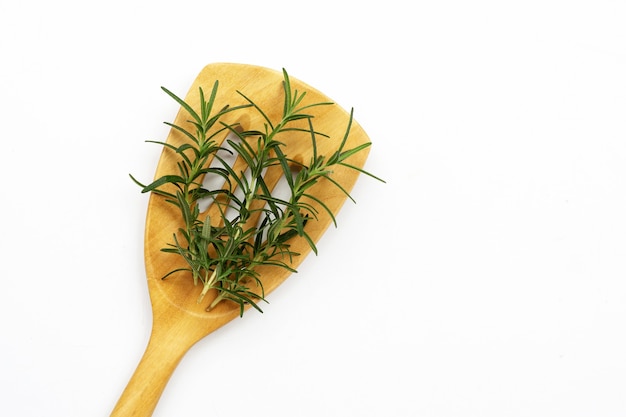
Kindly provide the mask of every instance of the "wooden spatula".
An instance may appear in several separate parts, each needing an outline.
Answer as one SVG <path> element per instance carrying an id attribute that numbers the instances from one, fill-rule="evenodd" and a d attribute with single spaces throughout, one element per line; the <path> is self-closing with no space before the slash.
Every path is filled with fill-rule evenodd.
<path id="1" fill-rule="evenodd" d="M 180 214 L 174 206 L 164 201 L 163 197 L 153 193 L 150 197 L 146 221 L 145 242 L 145 263 L 153 316 L 151 336 L 146 351 L 111 415 L 116 417 L 151 416 L 170 376 L 185 353 L 202 338 L 240 315 L 240 306 L 230 301 L 222 301 L 208 312 L 205 303 L 197 303 L 203 285 L 194 285 L 191 278 L 161 279 L 169 272 L 182 266 L 180 257 L 160 251 L 171 240 L 173 232 L 181 226 Z M 193 107 L 199 104 L 199 86 L 207 90 L 219 79 L 219 88 L 214 107 L 219 108 L 227 104 L 234 106 L 245 103 L 237 90 L 254 99 L 271 120 L 280 120 L 283 108 L 283 73 L 260 67 L 248 65 L 219 63 L 206 66 L 197 77 L 184 100 Z M 336 104 L 311 108 L 309 113 L 315 116 L 315 129 L 328 134 L 329 138 L 320 139 L 317 144 L 317 154 L 332 154 L 344 136 L 350 115 Z M 348 196 L 329 181 L 321 181 L 309 191 L 336 215 Z M 299 160 L 308 161 L 313 153 L 311 141 L 295 132 L 290 138 L 285 138 L 285 152 Z M 287 269 L 262 265 L 258 270 L 266 296 L 291 274 Z M 238 123 L 245 128 L 249 126 L 263 126 L 263 120 L 255 109 L 245 109 L 228 115 L 227 123 Z M 359 170 L 334 165 L 332 177 L 346 192 L 351 190 L 360 174 Z M 307 222 L 306 229 L 313 241 L 317 242 L 334 219 L 321 209 L 316 220 Z M 176 171 L 177 157 L 171 149 L 164 148 L 156 170 L 156 178 Z M 306 102 L 332 102 L 329 98 L 313 88 L 291 77 L 291 88 L 306 92 Z M 301 254 L 290 261 L 294 270 L 312 250 L 306 239 L 296 237 L 291 240 L 292 250 Z M 345 149 L 350 149 L 369 142 L 367 135 L 357 123 L 353 120 Z M 360 169 L 365 164 L 369 147 L 349 157 L 349 164 Z M 166 143 L 178 146 L 187 139 L 177 130 L 172 128 Z M 186 110 L 182 107 L 173 123 L 184 127 L 190 117 Z M 205 297 L 208 301 L 216 295 L 210 292 Z"/>

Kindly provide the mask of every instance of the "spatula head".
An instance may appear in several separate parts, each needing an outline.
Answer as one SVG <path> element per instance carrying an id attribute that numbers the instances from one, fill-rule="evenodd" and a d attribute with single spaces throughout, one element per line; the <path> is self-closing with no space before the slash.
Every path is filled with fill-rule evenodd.
<path id="1" fill-rule="evenodd" d="M 173 240 L 173 234 L 184 226 L 179 209 L 166 201 L 164 197 L 153 193 L 150 197 L 146 223 L 145 246 L 145 260 L 149 289 L 155 317 L 165 311 L 170 315 L 178 313 L 196 317 L 200 321 L 209 320 L 213 323 L 206 331 L 211 331 L 239 315 L 239 305 L 229 301 L 223 301 L 210 311 L 206 311 L 207 305 L 216 294 L 209 291 L 205 302 L 197 303 L 203 285 L 194 285 L 191 274 L 182 273 L 161 279 L 172 270 L 186 267 L 184 260 L 178 255 L 160 251 Z M 284 93 L 282 72 L 256 66 L 225 63 L 207 65 L 197 77 L 184 100 L 194 109 L 200 106 L 199 87 L 209 92 L 217 79 L 219 83 L 214 108 L 219 109 L 226 105 L 233 106 L 248 104 L 239 92 L 252 99 L 265 113 L 270 120 L 278 121 L 282 118 Z M 329 156 L 336 151 L 344 137 L 351 118 L 348 112 L 336 104 L 308 108 L 306 112 L 314 116 L 315 130 L 328 135 L 317 139 L 317 154 Z M 310 133 L 294 131 L 279 138 L 285 144 L 284 153 L 293 158 L 306 162 L 312 157 L 313 151 Z M 322 180 L 308 191 L 323 203 L 336 215 L 347 198 L 347 194 L 330 181 Z M 230 124 L 239 123 L 243 129 L 261 129 L 265 122 L 258 111 L 251 107 L 224 115 L 223 122 Z M 289 270 L 280 267 L 262 266 L 257 269 L 266 296 L 286 279 L 290 274 Z M 306 229 L 313 242 L 318 242 L 324 232 L 333 222 L 332 217 L 324 210 L 320 208 L 316 219 L 307 222 Z M 177 162 L 181 159 L 172 149 L 164 147 L 156 172 L 155 178 L 178 172 Z M 333 165 L 332 179 L 348 192 L 352 189 L 359 175 L 359 171 L 338 165 Z M 292 90 L 307 92 L 302 105 L 332 101 L 329 97 L 293 77 L 289 77 Z M 345 148 L 350 149 L 369 142 L 369 138 L 356 121 L 352 120 Z M 300 254 L 291 260 L 290 265 L 295 269 L 311 251 L 310 244 L 303 238 L 295 237 L 290 242 L 292 250 Z M 346 162 L 355 167 L 362 168 L 370 148 L 366 148 L 349 157 Z M 171 129 L 166 141 L 171 145 L 179 146 L 189 139 L 177 129 Z M 188 121 L 192 118 L 185 109 L 181 108 L 173 124 L 194 130 Z M 227 137 L 225 132 L 220 140 Z"/>

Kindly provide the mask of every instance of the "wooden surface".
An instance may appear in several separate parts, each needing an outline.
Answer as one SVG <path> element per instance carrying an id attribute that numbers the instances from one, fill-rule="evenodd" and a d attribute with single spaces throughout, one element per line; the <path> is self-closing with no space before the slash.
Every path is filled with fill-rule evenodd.
<path id="1" fill-rule="evenodd" d="M 239 316 L 239 306 L 229 302 L 222 302 L 209 312 L 204 309 L 215 295 L 210 292 L 202 303 L 196 303 L 202 285 L 194 286 L 191 279 L 179 276 L 164 281 L 160 278 L 173 269 L 184 265 L 179 257 L 161 252 L 161 248 L 171 241 L 173 232 L 180 226 L 178 209 L 154 194 L 150 198 L 146 222 L 145 243 L 145 267 L 153 314 L 152 333 L 144 355 L 111 415 L 118 417 L 151 416 L 166 385 L 179 362 L 192 345 L 215 330 Z M 271 120 L 280 120 L 283 106 L 282 72 L 249 65 L 219 63 L 206 66 L 195 80 L 185 100 L 197 109 L 199 85 L 208 93 L 216 79 L 220 82 L 215 109 L 227 104 L 233 106 L 246 103 L 235 91 L 240 91 L 253 100 L 265 111 Z M 337 148 L 344 135 L 349 117 L 348 112 L 337 105 L 314 107 L 309 112 L 315 116 L 314 125 L 317 130 L 328 134 L 330 138 L 319 138 L 317 153 L 329 155 Z M 325 203 L 336 214 L 347 198 L 335 185 L 321 180 L 310 192 Z M 312 152 L 307 134 L 282 135 L 280 140 L 286 143 L 286 154 L 290 156 L 300 155 L 306 162 Z M 259 268 L 266 296 L 289 276 L 288 270 L 272 267 Z M 245 129 L 264 123 L 254 110 L 247 109 L 230 114 L 224 120 L 231 123 L 240 122 Z M 332 222 L 330 216 L 322 210 L 317 221 L 308 221 L 306 229 L 316 243 Z M 307 92 L 304 103 L 333 101 L 309 86 L 291 77 L 292 89 Z M 356 171 L 337 166 L 332 175 L 347 190 L 351 190 L 359 175 Z M 176 171 L 176 157 L 170 150 L 164 149 L 157 167 L 156 177 Z M 345 150 L 370 141 L 367 135 L 354 120 Z M 297 267 L 311 250 L 305 239 L 294 239 L 291 243 L 293 250 L 302 254 L 293 259 L 292 266 Z M 365 164 L 369 147 L 347 160 L 350 164 L 361 167 Z M 185 140 L 179 131 L 171 130 L 167 142 L 177 145 Z M 173 123 L 185 126 L 190 117 L 182 108 Z M 258 314 L 252 311 L 245 314 Z"/>

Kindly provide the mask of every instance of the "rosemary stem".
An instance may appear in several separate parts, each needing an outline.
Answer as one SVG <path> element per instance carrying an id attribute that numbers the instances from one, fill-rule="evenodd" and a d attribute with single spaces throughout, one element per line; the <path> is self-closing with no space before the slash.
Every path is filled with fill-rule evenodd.
<path id="1" fill-rule="evenodd" d="M 216 279 L 217 275 L 218 268 L 216 268 L 212 273 L 208 280 L 205 282 L 201 293 L 197 301 L 199 303 L 200 303 L 207 293 L 212 287 Z"/>
<path id="2" fill-rule="evenodd" d="M 210 304 L 206 309 L 206 311 L 210 311 L 220 302 L 224 299 L 225 294 L 224 292 L 220 292 L 216 297 Z"/>

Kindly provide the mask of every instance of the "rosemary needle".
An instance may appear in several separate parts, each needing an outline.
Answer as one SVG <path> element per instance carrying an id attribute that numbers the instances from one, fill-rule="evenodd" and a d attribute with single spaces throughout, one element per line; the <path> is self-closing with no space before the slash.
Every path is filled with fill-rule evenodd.
<path id="1" fill-rule="evenodd" d="M 350 198 L 348 192 L 331 177 L 333 164 L 357 170 L 379 180 L 371 174 L 346 162 L 349 157 L 368 147 L 370 142 L 351 149 L 344 149 L 353 119 L 352 112 L 343 138 L 331 155 L 318 155 L 316 136 L 327 136 L 315 130 L 313 116 L 307 111 L 313 107 L 333 105 L 327 102 L 302 104 L 306 93 L 293 90 L 287 72 L 283 70 L 284 98 L 281 120 L 270 120 L 265 111 L 251 98 L 239 92 L 246 104 L 234 107 L 214 108 L 219 82 L 214 83 L 208 96 L 199 88 L 200 106 L 195 109 L 166 88 L 161 89 L 189 113 L 193 130 L 170 123 L 166 124 L 182 133 L 187 140 L 178 147 L 165 142 L 156 142 L 172 151 L 179 157 L 178 172 L 169 173 L 146 185 L 131 177 L 146 192 L 157 193 L 179 209 L 183 227 L 172 232 L 172 241 L 161 250 L 183 257 L 186 267 L 170 271 L 163 279 L 179 273 L 189 274 L 196 285 L 203 285 L 197 301 L 202 302 L 209 290 L 216 290 L 217 296 L 208 304 L 207 311 L 226 300 L 237 303 L 242 316 L 246 304 L 262 312 L 257 302 L 265 301 L 263 287 L 255 268 L 264 265 L 273 265 L 296 272 L 290 265 L 290 260 L 299 254 L 290 250 L 289 239 L 298 236 L 305 239 L 316 254 L 317 249 L 304 226 L 310 221 L 315 221 L 319 210 L 309 202 L 313 201 L 336 222 L 332 212 L 325 203 L 311 194 L 308 189 L 322 179 L 329 180 Z M 279 134 L 295 130 L 308 132 L 314 154 L 309 161 L 300 161 L 285 153 L 284 144 L 276 138 Z M 258 113 L 265 124 L 257 129 L 242 130 L 240 126 L 222 122 L 223 115 L 251 108 Z M 227 133 L 239 140 L 226 139 L 231 150 L 246 163 L 248 176 L 241 176 L 218 151 L 226 149 L 216 142 L 216 137 Z M 268 167 L 280 167 L 289 190 L 288 197 L 281 198 L 272 193 L 263 176 Z M 220 222 L 212 222 L 209 217 L 202 219 L 199 202 L 207 197 L 219 205 Z M 202 180 L 204 176 L 220 176 L 229 186 L 217 189 L 205 189 Z M 234 209 L 237 214 L 231 218 L 226 215 L 227 209 Z M 257 217 L 263 220 L 252 226 L 250 220 Z M 304 130 L 301 123 L 304 119 L 308 127 Z M 208 164 L 214 158 L 219 164 Z"/>

